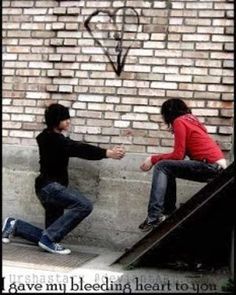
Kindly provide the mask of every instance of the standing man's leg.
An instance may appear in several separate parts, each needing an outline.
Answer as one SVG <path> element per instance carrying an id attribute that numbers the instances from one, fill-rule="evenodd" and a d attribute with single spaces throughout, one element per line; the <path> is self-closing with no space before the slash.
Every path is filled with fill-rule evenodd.
<path id="1" fill-rule="evenodd" d="M 47 198 L 41 198 L 40 193 L 37 189 L 36 192 L 36 194 L 42 206 L 44 207 L 45 211 L 45 228 L 49 227 L 49 226 L 53 223 L 60 217 L 64 214 L 64 208 L 59 205 L 55 204 L 56 203 L 52 204 L 47 202 Z"/>
<path id="2" fill-rule="evenodd" d="M 44 208 L 45 208 L 45 228 L 47 228 L 59 218 L 64 214 L 64 209 L 59 206 L 48 204 L 46 204 Z"/>
<path id="3" fill-rule="evenodd" d="M 15 219 L 10 217 L 5 220 L 2 231 L 2 242 L 5 243 L 10 243 L 11 239 L 11 237 L 18 236 L 23 238 L 38 245 L 42 238 L 43 230 L 44 229 L 39 228 L 19 219 Z M 65 254 L 70 254 L 71 250 L 65 248 L 59 244 L 52 242 L 51 243 L 51 248 L 49 249 L 42 247 L 44 249 L 52 253 Z"/>
<path id="4" fill-rule="evenodd" d="M 39 240 L 40 240 L 42 235 L 43 229 L 42 229 L 22 220 L 9 217 L 8 219 L 7 217 L 3 225 L 2 232 L 2 242 L 5 243 L 9 243 L 11 238 L 11 237 L 18 236 L 23 238 L 31 242 L 38 244 Z"/>
<path id="5" fill-rule="evenodd" d="M 41 239 L 39 245 L 49 251 L 50 243 L 56 243 L 62 240 L 66 234 L 70 232 L 87 216 L 91 213 L 93 207 L 90 201 L 86 198 L 77 190 L 68 188 L 58 183 L 54 182 L 49 184 L 40 190 L 38 195 L 42 203 L 52 207 L 54 206 L 63 208 L 67 209 L 65 213 L 56 220 L 48 227 L 44 231 Z"/>

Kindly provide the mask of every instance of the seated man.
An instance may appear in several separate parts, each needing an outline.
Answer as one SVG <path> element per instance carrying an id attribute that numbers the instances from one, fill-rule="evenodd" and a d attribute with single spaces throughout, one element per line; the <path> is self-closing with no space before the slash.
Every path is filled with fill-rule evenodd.
<path id="1" fill-rule="evenodd" d="M 69 109 L 59 104 L 52 104 L 45 110 L 45 119 L 47 127 L 36 137 L 39 148 L 40 164 L 40 173 L 35 182 L 36 193 L 41 203 L 46 211 L 46 229 L 44 230 L 22 220 L 9 217 L 5 220 L 2 231 L 2 243 L 10 243 L 10 236 L 20 236 L 32 242 L 36 243 L 45 250 L 52 253 L 67 254 L 71 253 L 70 249 L 66 249 L 58 243 L 82 221 L 86 217 L 92 212 L 92 204 L 79 190 L 68 187 L 68 163 L 70 157 L 77 157 L 90 160 L 98 160 L 106 158 L 117 159 L 122 159 L 126 153 L 122 147 L 118 146 L 111 149 L 106 149 L 73 140 L 63 135 L 63 131 L 67 131 L 70 125 Z M 64 209 L 68 210 L 64 214 Z"/>
<path id="2" fill-rule="evenodd" d="M 174 135 L 174 149 L 171 153 L 149 156 L 143 163 L 140 168 L 144 171 L 148 171 L 154 166 L 151 190 L 149 200 L 147 216 L 143 223 L 140 224 L 139 228 L 142 232 L 151 230 L 161 222 L 165 220 L 166 216 L 175 210 L 176 196 L 176 178 L 180 178 L 190 180 L 201 182 L 206 182 L 216 177 L 221 170 L 226 168 L 226 161 L 222 152 L 217 144 L 209 135 L 204 125 L 200 123 L 198 119 L 190 113 L 192 112 L 185 103 L 179 99 L 169 99 L 162 104 L 161 111 L 164 121 L 171 129 Z M 190 160 L 184 160 L 185 156 L 189 156 Z"/>

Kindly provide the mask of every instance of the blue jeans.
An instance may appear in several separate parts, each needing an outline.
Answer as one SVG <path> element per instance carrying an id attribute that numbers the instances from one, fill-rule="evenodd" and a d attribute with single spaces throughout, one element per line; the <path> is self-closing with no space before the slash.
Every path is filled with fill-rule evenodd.
<path id="1" fill-rule="evenodd" d="M 159 218 L 161 214 L 166 214 L 170 213 L 175 210 L 176 196 L 176 178 L 178 178 L 195 181 L 202 182 L 208 182 L 218 175 L 220 168 L 218 164 L 211 164 L 199 161 L 191 160 L 162 160 L 154 166 L 153 174 L 151 191 L 150 196 L 148 207 L 148 222 L 155 222 Z"/>
<path id="2" fill-rule="evenodd" d="M 18 219 L 15 224 L 14 235 L 16 236 L 20 236 L 32 242 L 37 243 L 40 239 L 42 235 L 47 235 L 52 241 L 57 242 L 61 241 L 65 235 L 72 231 L 82 220 L 90 214 L 93 208 L 92 203 L 77 190 L 66 187 L 56 182 L 52 182 L 47 185 L 40 190 L 37 195 L 41 203 L 46 211 L 46 229 L 44 230 L 26 222 L 22 220 Z M 64 208 L 66 210 L 64 213 Z"/>

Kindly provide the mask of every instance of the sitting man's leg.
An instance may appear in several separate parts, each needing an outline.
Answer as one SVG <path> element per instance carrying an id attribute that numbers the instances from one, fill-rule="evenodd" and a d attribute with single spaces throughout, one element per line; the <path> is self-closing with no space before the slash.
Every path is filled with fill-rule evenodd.
<path id="1" fill-rule="evenodd" d="M 148 212 L 147 217 L 144 221 L 144 222 L 139 225 L 139 229 L 142 231 L 148 231 L 152 229 L 156 226 L 162 221 L 164 221 L 165 217 L 163 213 L 165 201 L 165 196 L 167 191 L 168 177 L 165 173 L 164 174 L 160 168 L 159 170 L 159 166 L 158 164 L 154 166 L 153 174 L 152 183 L 149 201 L 148 208 Z"/>
<path id="2" fill-rule="evenodd" d="M 167 187 L 164 204 L 164 209 L 163 214 L 165 215 L 169 215 L 175 211 L 176 209 L 176 181 L 175 177 L 173 177 L 169 176 L 168 179 Z"/>
<path id="3" fill-rule="evenodd" d="M 147 231 L 151 229 L 157 225 L 165 219 L 163 215 L 166 200 L 165 200 L 168 188 L 168 182 L 172 179 L 179 178 L 201 182 L 207 182 L 208 178 L 213 178 L 217 176 L 219 172 L 217 165 L 205 163 L 205 162 L 189 160 L 162 160 L 155 165 L 153 172 L 152 185 L 149 202 L 148 209 L 148 215 L 145 221 L 138 227 L 143 231 Z M 172 192 L 168 192 L 169 195 Z M 175 198 L 174 194 L 173 201 Z"/>

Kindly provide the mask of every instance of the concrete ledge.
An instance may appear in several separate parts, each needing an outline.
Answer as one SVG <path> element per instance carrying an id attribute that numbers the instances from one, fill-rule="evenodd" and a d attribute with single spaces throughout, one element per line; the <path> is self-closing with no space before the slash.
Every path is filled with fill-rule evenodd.
<path id="1" fill-rule="evenodd" d="M 120 161 L 106 159 L 99 161 L 89 161 L 76 158 L 71 159 L 69 168 L 70 180 L 70 185 L 76 187 L 90 199 L 94 205 L 94 209 L 91 215 L 87 218 L 75 229 L 66 237 L 67 242 L 94 245 L 119 250 L 131 246 L 142 234 L 138 231 L 137 227 L 145 218 L 152 176 L 152 172 L 144 173 L 139 169 L 140 163 L 144 160 L 147 155 L 135 154 L 128 154 L 125 158 Z M 37 147 L 23 146 L 3 145 L 3 219 L 7 216 L 14 216 L 25 220 L 39 226 L 44 227 L 44 211 L 35 194 L 34 189 L 34 180 L 38 173 L 39 168 Z M 184 203 L 188 199 L 204 185 L 196 182 L 177 180 L 177 186 L 178 196 L 177 205 Z"/>

